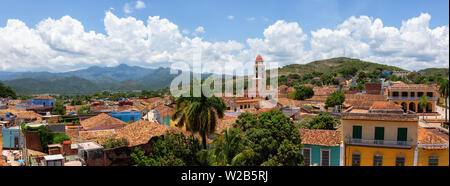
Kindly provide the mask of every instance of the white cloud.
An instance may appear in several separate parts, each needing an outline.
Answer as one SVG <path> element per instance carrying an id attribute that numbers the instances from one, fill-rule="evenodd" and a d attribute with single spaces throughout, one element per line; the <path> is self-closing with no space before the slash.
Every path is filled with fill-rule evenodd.
<path id="1" fill-rule="evenodd" d="M 254 21 L 256 19 L 253 17 L 249 17 L 245 19 L 248 21 Z"/>
<path id="2" fill-rule="evenodd" d="M 233 15 L 229 15 L 228 17 L 227 15 L 227 19 L 232 20 L 234 19 L 234 16 Z"/>
<path id="3" fill-rule="evenodd" d="M 200 26 L 196 28 L 195 31 L 195 32 L 200 33 L 204 33 L 205 31 L 204 32 L 204 27 Z"/>
<path id="4" fill-rule="evenodd" d="M 139 0 L 137 1 L 136 2 L 135 8 L 138 9 L 146 8 L 146 5 L 143 1 Z"/>
<path id="5" fill-rule="evenodd" d="M 430 29 L 429 22 L 432 16 L 425 14 L 403 21 L 400 28 L 384 26 L 381 20 L 365 16 L 349 18 L 335 28 L 321 28 L 306 34 L 297 22 L 277 21 L 264 30 L 262 38 L 248 38 L 245 44 L 236 41 L 214 42 L 209 42 L 197 37 L 188 36 L 189 30 L 180 28 L 169 20 L 158 16 L 151 16 L 144 20 L 138 20 L 132 17 L 119 18 L 111 12 L 106 12 L 104 19 L 105 34 L 86 30 L 81 22 L 69 16 L 65 16 L 59 19 L 53 19 L 49 18 L 41 21 L 33 28 L 28 27 L 25 23 L 16 19 L 8 20 L 6 26 L 0 28 L 0 71 L 39 71 L 43 70 L 58 71 L 66 71 L 83 68 L 93 65 L 108 66 L 114 66 L 121 63 L 146 67 L 155 67 L 159 65 L 177 62 L 191 62 L 193 52 L 201 48 L 203 65 L 211 72 L 216 66 L 207 64 L 215 63 L 222 64 L 228 69 L 242 69 L 242 63 L 252 63 L 256 55 L 261 54 L 266 62 L 277 62 L 283 65 L 293 63 L 305 63 L 315 60 L 344 56 L 401 67 L 412 70 L 430 67 L 448 67 L 449 57 L 449 27 L 445 25 Z M 204 27 L 198 27 L 193 33 L 205 33 Z"/>
<path id="6" fill-rule="evenodd" d="M 125 3 L 124 8 L 123 9 L 124 13 L 128 14 L 132 13 L 133 9 L 132 11 L 132 8 L 129 3 Z"/>

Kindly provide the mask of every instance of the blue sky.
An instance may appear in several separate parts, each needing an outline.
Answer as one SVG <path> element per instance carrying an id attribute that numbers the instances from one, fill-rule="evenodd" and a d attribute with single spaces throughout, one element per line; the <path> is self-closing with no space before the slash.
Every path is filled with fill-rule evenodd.
<path id="1" fill-rule="evenodd" d="M 432 16 L 430 23 L 431 28 L 441 25 L 449 25 L 449 0 L 443 0 L 145 0 L 146 8 L 133 11 L 129 14 L 125 14 L 123 10 L 125 3 L 134 3 L 134 1 L 120 0 L 79 0 L 75 1 L 65 0 L 42 0 L 38 1 L 22 0 L 0 0 L 0 26 L 4 26 L 7 20 L 13 18 L 22 20 L 29 26 L 33 26 L 42 20 L 49 17 L 57 19 L 65 15 L 69 15 L 83 23 L 86 30 L 94 30 L 101 33 L 105 33 L 103 24 L 104 12 L 112 8 L 112 12 L 118 16 L 132 16 L 144 21 L 149 16 L 160 16 L 168 19 L 178 25 L 181 30 L 186 29 L 192 31 L 199 26 L 203 26 L 207 32 L 203 37 L 210 41 L 220 41 L 235 40 L 243 42 L 248 38 L 261 37 L 263 30 L 277 20 L 295 21 L 299 23 L 302 29 L 306 32 L 324 27 L 333 28 L 351 16 L 365 15 L 382 19 L 385 25 L 399 27 L 403 21 L 426 12 Z M 233 20 L 226 19 L 228 15 L 234 16 Z M 254 21 L 247 20 L 255 17 Z"/>
<path id="2" fill-rule="evenodd" d="M 176 62 L 192 59 L 192 51 L 196 48 L 202 49 L 202 60 L 215 63 L 233 69 L 241 67 L 243 63 L 252 62 L 257 55 L 261 54 L 266 62 L 277 62 L 280 66 L 295 63 L 302 64 L 316 60 L 345 56 L 395 66 L 411 70 L 433 67 L 448 67 L 449 59 L 449 0 L 443 0 L 202 0 L 42 0 L 38 1 L 24 0 L 0 0 L 0 71 L 16 71 L 20 70 L 39 71 L 68 71 L 96 65 L 103 66 L 114 66 L 122 63 L 146 67 L 167 66 Z"/>

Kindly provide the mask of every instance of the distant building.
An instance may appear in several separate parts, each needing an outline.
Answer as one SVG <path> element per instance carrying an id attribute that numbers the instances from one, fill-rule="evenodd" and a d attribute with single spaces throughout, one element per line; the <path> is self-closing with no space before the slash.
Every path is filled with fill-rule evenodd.
<path id="1" fill-rule="evenodd" d="M 27 103 L 30 105 L 42 105 L 44 107 L 51 107 L 55 105 L 55 103 L 56 99 L 50 96 L 39 96 L 32 99 L 32 100 Z"/>
<path id="2" fill-rule="evenodd" d="M 370 108 L 360 107 L 354 107 L 342 113 L 342 137 L 345 142 L 345 151 L 344 166 L 413 166 L 417 161 L 417 157 L 414 153 L 417 146 L 418 126 L 418 115 L 412 112 L 405 113 L 400 106 L 391 102 L 383 101 L 385 102 L 374 102 Z"/>
<path id="3" fill-rule="evenodd" d="M 128 123 L 129 122 L 133 122 L 137 121 L 141 119 L 141 112 L 135 111 L 133 112 L 114 112 L 108 115 L 110 116 L 121 120 Z"/>
<path id="4" fill-rule="evenodd" d="M 423 113 L 424 109 L 419 104 L 420 100 L 422 96 L 428 96 L 428 102 L 427 106 L 425 110 L 426 113 L 436 112 L 436 105 L 439 98 L 439 94 L 438 89 L 436 85 L 416 84 L 395 84 L 388 87 L 388 95 L 389 95 L 388 99 L 402 106 L 404 112 L 411 111 L 419 113 Z"/>
<path id="5" fill-rule="evenodd" d="M 15 126 L 7 128 L 6 127 L 2 125 L 2 137 L 3 149 L 22 149 L 23 141 L 22 134 L 21 136 L 20 128 L 19 126 Z"/>
<path id="6" fill-rule="evenodd" d="M 380 95 L 382 91 L 382 85 L 377 83 L 365 83 L 365 90 L 366 94 L 371 94 Z"/>
<path id="7" fill-rule="evenodd" d="M 341 145 L 342 141 L 341 136 L 341 132 L 336 130 L 321 130 L 301 129 L 300 127 L 299 131 L 302 139 L 303 148 L 301 153 L 304 157 L 305 166 L 340 166 L 343 161 L 343 145 L 341 149 Z"/>
<path id="8" fill-rule="evenodd" d="M 409 75 L 411 73 L 407 71 L 395 71 L 391 74 L 398 77 L 403 77 L 403 78 Z"/>

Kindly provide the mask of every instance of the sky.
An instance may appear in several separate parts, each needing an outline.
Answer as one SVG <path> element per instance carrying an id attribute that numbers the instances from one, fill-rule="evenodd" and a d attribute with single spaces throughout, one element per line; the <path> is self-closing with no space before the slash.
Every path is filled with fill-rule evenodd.
<path id="1" fill-rule="evenodd" d="M 76 1 L 56 0 L 27 1 L 23 0 L 0 0 L 0 71 L 42 71 L 61 72 L 85 68 L 93 65 L 102 66 L 115 66 L 122 63 L 151 68 L 173 64 L 179 62 L 192 62 L 194 51 L 201 51 L 202 66 L 207 71 L 213 71 L 218 64 L 228 70 L 239 69 L 243 63 L 253 62 L 257 55 L 261 54 L 265 61 L 284 65 L 296 63 L 303 64 L 316 60 L 345 56 L 415 70 L 433 67 L 448 67 L 449 57 L 449 0 L 277 0 L 119 0 L 80 0 Z"/>

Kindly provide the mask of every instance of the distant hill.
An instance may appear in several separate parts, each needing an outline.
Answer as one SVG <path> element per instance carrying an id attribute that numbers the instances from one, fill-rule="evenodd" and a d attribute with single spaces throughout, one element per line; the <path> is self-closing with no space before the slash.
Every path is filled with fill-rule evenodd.
<path id="1" fill-rule="evenodd" d="M 3 81 L 5 85 L 10 87 L 18 94 L 26 95 L 31 94 L 44 94 L 48 93 L 61 94 L 83 94 L 99 90 L 98 86 L 90 81 L 79 77 L 71 76 L 73 77 L 67 77 L 52 79 L 37 79 L 27 78 L 11 80 Z"/>
<path id="2" fill-rule="evenodd" d="M 448 79 L 449 75 L 449 69 L 447 68 L 428 68 L 426 69 L 425 69 L 418 71 L 424 74 L 422 75 L 428 76 L 432 75 L 436 76 L 447 77 Z"/>
<path id="3" fill-rule="evenodd" d="M 105 90 L 112 91 L 154 90 L 169 87 L 171 82 L 179 74 L 170 74 L 170 69 L 161 67 L 156 69 L 137 67 L 123 64 L 115 67 L 101 67 L 95 66 L 85 69 L 69 72 L 58 73 L 44 72 L 0 72 L 0 79 L 5 85 L 10 87 L 18 94 L 22 95 L 51 93 L 56 94 L 88 94 Z M 348 58 L 342 57 L 316 61 L 306 64 L 293 64 L 282 67 L 278 70 L 279 76 L 284 75 L 295 74 L 304 75 L 313 72 L 339 72 L 343 69 L 351 67 L 355 67 L 358 71 L 371 72 L 377 69 L 396 71 L 406 71 L 397 67 L 385 65 Z M 448 68 L 432 68 L 421 70 L 425 75 L 436 74 L 442 74 L 448 77 Z M 202 79 L 208 76 L 212 74 L 203 74 Z"/>
<path id="4" fill-rule="evenodd" d="M 277 71 L 280 76 L 283 75 L 295 74 L 304 75 L 313 72 L 323 72 L 321 73 L 329 72 L 327 73 L 334 72 L 338 72 L 344 68 L 355 67 L 359 72 L 363 71 L 366 72 L 370 72 L 378 68 L 382 68 L 383 70 L 398 71 L 407 71 L 397 67 L 391 66 L 370 62 L 363 61 L 358 59 L 354 59 L 342 57 L 338 58 L 334 58 L 323 60 L 314 61 L 306 64 L 293 64 L 284 66 Z"/>

